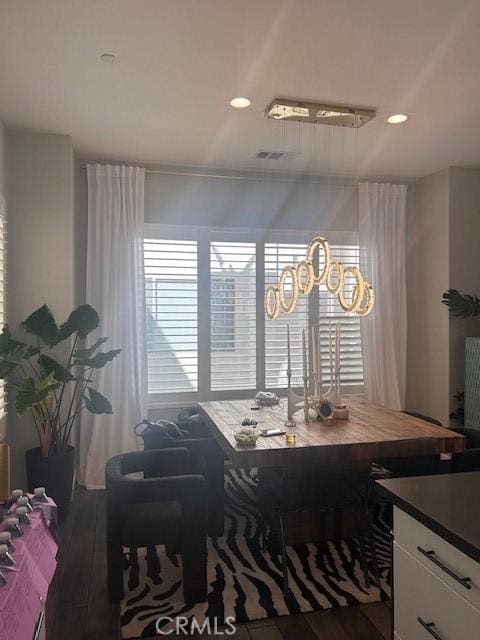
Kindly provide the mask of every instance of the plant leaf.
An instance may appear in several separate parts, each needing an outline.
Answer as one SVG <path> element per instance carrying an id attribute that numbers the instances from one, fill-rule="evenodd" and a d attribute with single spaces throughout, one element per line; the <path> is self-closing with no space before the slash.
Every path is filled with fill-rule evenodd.
<path id="1" fill-rule="evenodd" d="M 17 390 L 15 403 L 16 413 L 20 416 L 37 405 L 46 402 L 53 391 L 60 386 L 60 383 L 54 380 L 52 372 L 43 379 L 37 388 L 35 384 L 35 380 L 31 377 L 25 378 Z"/>
<path id="2" fill-rule="evenodd" d="M 8 325 L 4 325 L 4 326 L 0 335 L 0 357 L 9 354 L 13 353 L 17 348 L 22 347 L 26 347 L 26 345 L 13 339 Z"/>
<path id="3" fill-rule="evenodd" d="M 461 294 L 457 289 L 449 289 L 443 293 L 442 303 L 449 307 L 449 310 L 452 315 L 465 318 L 480 315 L 480 300 L 477 296 L 473 296 L 468 294 Z"/>
<path id="4" fill-rule="evenodd" d="M 38 360 L 41 367 L 45 375 L 52 373 L 55 380 L 62 382 L 67 382 L 73 379 L 73 377 L 69 371 L 54 359 L 50 357 L 45 355 L 41 355 Z"/>
<path id="5" fill-rule="evenodd" d="M 101 352 L 90 358 L 83 360 L 80 364 L 91 367 L 95 369 L 99 369 L 104 367 L 107 363 L 113 360 L 121 351 L 121 348 L 116 350 L 112 350 L 108 352 Z"/>
<path id="6" fill-rule="evenodd" d="M 99 338 L 93 345 L 88 348 L 78 350 L 74 353 L 74 357 L 78 360 L 84 360 L 90 358 L 97 349 L 109 339 L 107 338 Z"/>
<path id="7" fill-rule="evenodd" d="M 51 347 L 58 341 L 59 330 L 53 316 L 47 306 L 44 304 L 27 318 L 22 324 L 27 332 L 31 333 L 40 338 Z"/>
<path id="8" fill-rule="evenodd" d="M 113 414 L 113 410 L 111 405 L 108 399 L 100 393 L 90 388 L 88 390 L 90 398 L 84 395 L 87 410 L 94 414 Z"/>
<path id="9" fill-rule="evenodd" d="M 64 340 L 74 333 L 77 332 L 79 338 L 84 339 L 92 331 L 98 327 L 100 320 L 97 312 L 90 305 L 85 304 L 72 311 L 67 321 L 61 325 L 59 332 L 58 341 Z"/>
<path id="10" fill-rule="evenodd" d="M 13 372 L 18 365 L 18 363 L 1 357 L 0 362 L 0 379 L 4 379 L 7 378 L 10 373 Z"/>

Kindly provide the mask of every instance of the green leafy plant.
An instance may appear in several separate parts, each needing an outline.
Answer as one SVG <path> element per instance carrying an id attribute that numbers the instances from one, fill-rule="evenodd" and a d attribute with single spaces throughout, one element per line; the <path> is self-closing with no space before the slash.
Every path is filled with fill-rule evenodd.
<path id="1" fill-rule="evenodd" d="M 449 307 L 449 310 L 453 315 L 464 318 L 472 317 L 480 315 L 480 299 L 476 296 L 461 293 L 455 289 L 449 289 L 443 293 L 442 303 Z"/>
<path id="2" fill-rule="evenodd" d="M 43 305 L 29 316 L 22 324 L 24 335 L 22 341 L 13 337 L 8 325 L 4 326 L 0 336 L 0 378 L 6 379 L 15 389 L 15 410 L 20 417 L 29 412 L 38 434 L 42 456 L 61 454 L 66 451 L 74 424 L 79 414 L 84 410 L 97 414 L 113 414 L 112 408 L 108 399 L 93 388 L 93 376 L 96 370 L 101 369 L 114 359 L 122 351 L 117 349 L 104 352 L 98 351 L 109 338 L 100 338 L 89 348 L 80 348 L 79 343 L 98 327 L 100 321 L 97 312 L 89 305 L 83 305 L 72 311 L 67 321 L 59 326 L 47 306 Z M 60 344 L 68 341 L 69 356 L 62 363 L 56 356 Z"/>

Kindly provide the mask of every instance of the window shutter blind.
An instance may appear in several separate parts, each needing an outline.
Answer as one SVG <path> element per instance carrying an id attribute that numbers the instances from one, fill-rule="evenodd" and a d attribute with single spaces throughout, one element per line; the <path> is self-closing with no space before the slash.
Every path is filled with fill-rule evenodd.
<path id="1" fill-rule="evenodd" d="M 336 297 L 329 294 L 322 285 L 319 290 L 319 318 L 322 358 L 322 373 L 325 383 L 330 380 L 330 371 L 328 365 L 328 340 L 329 322 L 341 321 L 341 351 L 340 355 L 341 369 L 340 378 L 343 385 L 356 385 L 363 384 L 363 364 L 360 320 L 359 316 L 347 316 L 341 308 Z M 331 255 L 342 262 L 344 266 L 359 266 L 359 245 L 338 245 L 330 244 Z M 347 278 L 345 285 L 345 293 L 347 300 L 351 298 L 355 284 L 353 278 Z"/>
<path id="2" fill-rule="evenodd" d="M 148 381 L 149 393 L 194 392 L 198 390 L 198 286 L 197 243 L 193 241 L 176 241 L 157 239 L 146 239 L 144 245 L 146 292 L 147 324 Z"/>
<path id="3" fill-rule="evenodd" d="M 5 206 L 2 196 L 0 196 L 0 327 L 4 325 L 6 321 L 6 229 Z M 0 421 L 6 416 L 7 408 L 7 398 L 5 380 L 1 379 L 0 382 Z"/>
<path id="4" fill-rule="evenodd" d="M 303 327 L 307 333 L 308 321 L 308 302 L 306 297 L 300 297 L 294 311 L 289 314 L 281 313 L 275 321 L 265 318 L 265 380 L 267 389 L 287 388 L 287 324 L 290 328 L 292 373 L 292 386 L 299 387 L 303 386 L 302 369 L 302 351 L 301 340 Z M 277 283 L 281 270 L 288 265 L 294 265 L 305 258 L 307 244 L 265 243 L 265 288 L 272 284 Z"/>
<path id="5" fill-rule="evenodd" d="M 247 389 L 256 389 L 256 248 L 255 243 L 233 242 L 222 242 L 216 241 L 210 243 L 210 374 L 212 391 Z"/>

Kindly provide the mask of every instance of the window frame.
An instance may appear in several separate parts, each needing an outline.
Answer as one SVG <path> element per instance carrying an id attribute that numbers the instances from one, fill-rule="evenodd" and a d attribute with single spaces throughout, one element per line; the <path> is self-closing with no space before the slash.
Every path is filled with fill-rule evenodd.
<path id="1" fill-rule="evenodd" d="M 144 223 L 144 238 L 177 241 L 197 241 L 198 349 L 198 392 L 149 393 L 148 400 L 150 409 L 188 406 L 203 401 L 252 398 L 258 390 L 274 391 L 280 396 L 286 396 L 286 388 L 265 388 L 265 325 L 264 302 L 265 280 L 265 243 L 308 243 L 314 235 L 325 235 L 331 244 L 358 244 L 358 232 L 350 231 L 322 231 L 279 229 L 244 228 L 227 228 L 207 226 L 167 225 L 159 223 Z M 256 374 L 257 387 L 250 389 L 211 391 L 211 353 L 210 330 L 211 325 L 210 308 L 210 242 L 244 242 L 256 244 Z M 318 296 L 313 296 L 313 302 L 309 306 L 309 325 L 318 318 Z M 348 394 L 356 394 L 364 392 L 364 384 L 358 385 L 342 385 L 342 392 Z"/>

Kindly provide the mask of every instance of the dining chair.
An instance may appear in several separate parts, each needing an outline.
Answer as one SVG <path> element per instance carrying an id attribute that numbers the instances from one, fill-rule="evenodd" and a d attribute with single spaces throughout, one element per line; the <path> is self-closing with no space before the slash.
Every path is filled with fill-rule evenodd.
<path id="1" fill-rule="evenodd" d="M 274 535 L 280 549 L 284 596 L 288 597 L 290 593 L 287 547 L 291 542 L 287 525 L 288 516 L 308 513 L 320 520 L 325 537 L 327 516 L 337 517 L 337 524 L 342 515 L 346 511 L 352 515 L 355 533 L 359 543 L 361 565 L 366 588 L 370 585 L 366 543 L 367 539 L 372 558 L 375 580 L 379 584 L 379 573 L 371 519 L 365 509 L 362 490 L 369 482 L 370 466 L 362 463 L 353 468 L 339 471 L 337 467 L 326 467 L 319 471 L 307 471 L 297 472 L 286 469 L 274 468 L 262 468 L 258 469 L 260 508 L 263 516 L 262 531 L 263 552 L 267 552 L 267 525 Z M 310 538 L 301 542 L 314 542 Z M 337 526 L 337 537 L 341 533 Z"/>
<path id="2" fill-rule="evenodd" d="M 153 428 L 155 425 L 145 428 L 141 435 L 145 450 L 158 449 L 166 449 L 180 447 L 187 449 L 190 455 L 191 469 L 192 473 L 203 476 L 206 480 L 208 509 L 207 524 L 207 532 L 209 536 L 214 537 L 222 536 L 224 532 L 224 468 L 225 456 L 217 441 L 212 436 L 208 427 L 201 421 L 183 419 L 176 422 L 183 437 L 182 439 L 170 439 L 163 436 L 160 431 Z"/>
<path id="3" fill-rule="evenodd" d="M 105 472 L 106 484 L 106 522 L 108 591 L 110 600 L 115 603 L 123 598 L 124 547 L 135 550 L 141 547 L 151 548 L 163 544 L 172 548 L 179 546 L 182 561 L 184 598 L 187 606 L 206 600 L 206 541 L 207 495 L 206 481 L 202 476 L 189 474 L 191 469 L 189 451 L 184 448 L 171 448 L 167 450 L 139 451 L 116 456 L 108 461 Z M 136 477 L 127 477 L 133 473 Z"/>

